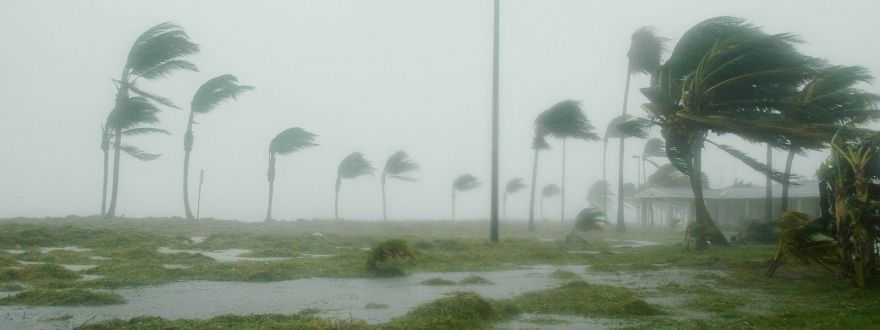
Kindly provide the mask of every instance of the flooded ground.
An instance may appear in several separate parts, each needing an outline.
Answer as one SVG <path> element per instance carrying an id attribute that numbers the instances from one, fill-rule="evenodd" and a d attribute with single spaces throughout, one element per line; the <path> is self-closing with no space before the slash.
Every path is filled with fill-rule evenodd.
<path id="1" fill-rule="evenodd" d="M 668 283 L 687 284 L 700 272 L 682 269 L 667 269 L 636 274 L 603 274 L 589 271 L 588 266 L 562 266 L 545 265 L 512 270 L 483 272 L 419 273 L 404 277 L 379 279 L 349 279 L 315 278 L 273 282 L 234 282 L 188 281 L 156 286 L 114 290 L 127 300 L 127 304 L 95 307 L 52 307 L 0 306 L 0 328 L 7 329 L 43 328 L 47 329 L 71 327 L 88 322 L 118 317 L 124 319 L 144 315 L 158 316 L 171 319 L 190 318 L 207 318 L 224 314 L 261 314 L 270 313 L 291 314 L 307 308 L 319 309 L 321 316 L 338 319 L 363 319 L 370 323 L 383 323 L 404 314 L 415 306 L 434 300 L 454 291 L 472 291 L 488 298 L 509 298 L 527 292 L 554 287 L 567 281 L 553 278 L 550 274 L 560 269 L 570 271 L 590 283 L 623 286 L 639 290 L 651 290 Z M 591 320 L 568 316 L 551 317 L 542 315 L 541 318 L 559 318 L 559 320 L 535 320 L 533 315 L 524 315 L 504 326 L 512 328 L 535 328 L 541 321 L 540 327 L 551 326 L 555 328 L 582 328 L 586 325 L 604 327 L 616 323 L 611 321 Z M 488 279 L 492 284 L 434 286 L 421 284 L 425 280 L 437 278 L 456 281 L 475 275 Z M 367 308 L 368 304 L 386 305 L 386 308 Z M 71 319 L 52 321 L 70 314 Z"/>

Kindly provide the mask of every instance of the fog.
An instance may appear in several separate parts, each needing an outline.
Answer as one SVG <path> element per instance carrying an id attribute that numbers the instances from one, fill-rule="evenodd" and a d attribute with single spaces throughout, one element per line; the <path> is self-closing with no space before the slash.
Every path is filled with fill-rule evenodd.
<path id="1" fill-rule="evenodd" d="M 338 162 L 351 152 L 360 151 L 379 169 L 376 176 L 345 180 L 340 195 L 340 217 L 361 220 L 381 219 L 381 198 L 378 174 L 389 155 L 405 149 L 422 168 L 413 175 L 418 182 L 388 181 L 388 219 L 449 219 L 451 183 L 459 174 L 472 173 L 484 183 L 479 189 L 458 194 L 456 214 L 459 219 L 488 218 L 491 128 L 492 1 L 346 1 L 0 1 L 0 135 L 0 217 L 84 215 L 99 214 L 101 203 L 102 153 L 99 149 L 101 126 L 113 105 L 117 78 L 133 41 L 148 28 L 165 20 L 178 23 L 202 49 L 192 60 L 201 72 L 181 72 L 142 85 L 148 91 L 171 98 L 185 110 L 163 108 L 160 126 L 173 134 L 128 138 L 131 143 L 163 156 L 147 163 L 122 155 L 118 213 L 127 217 L 183 216 L 182 187 L 183 138 L 191 96 L 204 81 L 229 72 L 256 89 L 197 118 L 191 165 L 191 201 L 195 203 L 199 169 L 207 174 L 201 198 L 201 216 L 250 221 L 263 220 L 267 201 L 267 152 L 270 139 L 285 128 L 300 127 L 318 134 L 317 147 L 278 158 L 273 213 L 275 219 L 332 218 L 334 186 Z M 721 15 L 740 16 L 772 33 L 790 32 L 803 37 L 802 52 L 841 65 L 861 65 L 880 76 L 877 9 L 875 1 L 628 1 L 624 4 L 594 1 L 503 1 L 501 6 L 500 123 L 501 185 L 518 176 L 530 184 L 532 125 L 537 114 L 563 99 L 580 100 L 600 136 L 610 120 L 620 114 L 630 33 L 648 24 L 669 40 L 669 50 L 685 30 L 704 19 Z M 588 187 L 602 176 L 602 142 L 568 142 L 565 213 L 572 215 L 585 206 Z M 707 146 L 703 166 L 714 188 L 729 185 L 736 179 L 763 185 L 763 177 L 722 152 Z M 541 154 L 537 186 L 560 182 L 561 142 L 551 139 L 552 149 Z M 810 178 L 824 157 L 823 151 L 796 158 L 792 172 Z M 637 90 L 648 85 L 646 75 L 633 76 L 628 112 L 643 116 L 640 105 L 646 101 Z M 508 218 L 521 219 L 528 216 L 528 191 L 509 197 Z M 645 140 L 627 141 L 626 179 L 634 183 L 638 164 L 630 155 L 640 154 Z M 719 138 L 762 160 L 765 146 L 745 143 L 734 137 Z M 616 184 L 616 141 L 609 144 L 608 179 Z M 558 197 L 547 203 L 546 216 L 558 220 Z M 779 169 L 784 153 L 776 151 L 774 161 Z M 864 86 L 867 91 L 880 92 L 876 86 Z"/>

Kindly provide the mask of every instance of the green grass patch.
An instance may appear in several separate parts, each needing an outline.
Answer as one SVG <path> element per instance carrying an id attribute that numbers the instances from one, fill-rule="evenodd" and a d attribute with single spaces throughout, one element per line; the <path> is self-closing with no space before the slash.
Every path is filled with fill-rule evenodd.
<path id="1" fill-rule="evenodd" d="M 562 269 L 559 269 L 550 274 L 551 279 L 552 278 L 564 280 L 569 280 L 580 279 L 580 275 L 579 277 L 576 273 L 566 270 Z"/>
<path id="2" fill-rule="evenodd" d="M 370 302 L 372 303 L 367 303 L 364 308 L 367 309 L 383 309 L 388 308 L 388 305 L 380 303 L 376 303 Z"/>
<path id="3" fill-rule="evenodd" d="M 466 285 L 490 285 L 494 284 L 493 282 L 487 279 L 480 276 L 469 276 L 459 281 L 459 284 Z"/>
<path id="4" fill-rule="evenodd" d="M 591 285 L 582 281 L 574 281 L 558 287 L 539 291 L 525 293 L 512 299 L 512 304 L 516 306 L 523 311 L 537 313 L 568 314 L 589 317 L 625 318 L 637 316 L 659 315 L 664 313 L 661 308 L 637 298 L 633 292 L 625 288 L 603 285 Z"/>
<path id="5" fill-rule="evenodd" d="M 455 285 L 458 283 L 456 282 L 451 280 L 439 278 L 432 278 L 420 282 L 421 285 L 438 286 Z"/>
<path id="6" fill-rule="evenodd" d="M 478 329 L 487 327 L 493 323 L 504 319 L 506 315 L 510 315 L 515 313 L 510 306 L 484 298 L 474 293 L 468 292 L 457 292 L 448 297 L 443 298 L 418 306 L 405 315 L 394 319 L 385 326 L 391 329 Z"/>
<path id="7" fill-rule="evenodd" d="M 99 292 L 80 289 L 62 289 L 58 290 L 40 289 L 31 289 L 0 299 L 0 304 L 15 304 L 39 306 L 72 306 L 83 305 L 94 306 L 118 304 L 124 304 L 125 300 L 117 294 L 110 292 Z"/>
<path id="8" fill-rule="evenodd" d="M 129 320 L 114 319 L 77 327 L 80 330 L 108 330 L 165 329 L 194 330 L 199 329 L 234 329 L 238 330 L 255 329 L 327 329 L 350 330 L 371 329 L 375 328 L 362 321 L 342 320 L 327 320 L 308 315 L 295 314 L 291 315 L 265 314 L 261 315 L 248 315 L 244 316 L 234 315 L 224 315 L 205 320 L 169 320 L 157 317 L 136 317 Z"/>

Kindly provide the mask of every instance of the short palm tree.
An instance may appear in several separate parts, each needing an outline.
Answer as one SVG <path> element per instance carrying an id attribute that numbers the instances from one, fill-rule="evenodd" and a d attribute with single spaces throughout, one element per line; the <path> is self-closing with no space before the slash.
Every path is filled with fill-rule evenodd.
<path id="1" fill-rule="evenodd" d="M 481 182 L 474 176 L 470 174 L 463 174 L 455 179 L 452 186 L 452 192 L 451 196 L 452 202 L 452 220 L 456 220 L 456 192 L 462 192 L 472 190 L 480 186 Z"/>
<path id="2" fill-rule="evenodd" d="M 120 153 L 122 146 L 123 131 L 143 125 L 158 123 L 157 108 L 153 102 L 168 106 L 176 107 L 170 100 L 144 91 L 137 84 L 140 79 L 151 80 L 161 78 L 179 70 L 188 70 L 197 71 L 197 66 L 181 58 L 199 52 L 199 46 L 191 41 L 183 29 L 172 23 L 167 22 L 152 27 L 138 37 L 131 48 L 119 79 L 115 81 L 117 85 L 117 91 L 113 109 L 108 117 L 103 138 L 113 139 L 113 143 L 108 145 L 114 147 L 113 174 L 112 189 L 109 206 L 104 216 L 110 218 L 115 216 L 117 205 L 120 168 Z M 132 97 L 131 92 L 137 96 Z"/>
<path id="3" fill-rule="evenodd" d="M 531 185 L 529 209 L 529 218 L 528 227 L 530 231 L 535 231 L 534 215 L 537 181 L 537 172 L 539 151 L 549 149 L 549 145 L 546 141 L 543 135 L 542 129 L 538 125 L 539 123 L 536 119 L 535 128 L 535 136 L 533 137 L 532 148 L 534 150 L 532 178 Z M 537 119 L 541 119 L 540 115 Z"/>
<path id="4" fill-rule="evenodd" d="M 594 127 L 593 127 L 581 108 L 581 102 L 572 100 L 566 100 L 558 103 L 541 113 L 536 121 L 536 130 L 540 133 L 536 135 L 541 137 L 548 136 L 554 137 L 562 140 L 562 176 L 560 192 L 561 196 L 561 207 L 560 220 L 563 221 L 565 217 L 565 159 L 566 153 L 565 142 L 569 138 L 581 139 L 587 141 L 592 141 L 599 140 L 599 136 L 594 133 Z"/>
<path id="5" fill-rule="evenodd" d="M 592 207 L 583 209 L 576 215 L 572 232 L 566 236 L 566 243 L 569 244 L 577 240 L 584 241 L 576 234 L 580 232 L 599 231 L 603 229 L 602 225 L 606 223 L 605 212 L 597 208 Z"/>
<path id="6" fill-rule="evenodd" d="M 631 43 L 629 51 L 626 53 L 628 58 L 626 79 L 622 111 L 621 116 L 627 116 L 628 97 L 632 75 L 642 73 L 649 74 L 655 70 L 660 66 L 661 56 L 664 49 L 664 44 L 667 39 L 657 36 L 654 30 L 650 27 L 641 27 L 634 32 L 631 36 Z M 619 136 L 618 173 L 618 191 L 623 191 L 623 173 L 625 146 L 624 140 L 627 136 L 622 134 Z M 623 193 L 618 196 L 617 232 L 625 232 L 625 224 L 622 210 L 624 206 Z"/>
<path id="7" fill-rule="evenodd" d="M 206 114 L 212 111 L 221 103 L 230 99 L 237 100 L 238 95 L 242 93 L 253 89 L 253 87 L 244 85 L 239 85 L 236 77 L 229 74 L 225 74 L 209 80 L 202 85 L 197 91 L 192 100 L 191 105 L 184 143 L 183 188 L 183 196 L 185 213 L 188 220 L 192 220 L 196 219 L 191 210 L 188 197 L 188 175 L 191 151 L 193 144 L 193 126 L 196 114 Z"/>
<path id="8" fill-rule="evenodd" d="M 405 151 L 401 150 L 396 152 L 390 156 L 387 160 L 381 176 L 382 202 L 383 220 L 387 220 L 386 205 L 386 195 L 385 191 L 386 177 L 406 181 L 415 181 L 415 179 L 411 177 L 405 176 L 405 174 L 418 169 L 419 165 L 412 161 L 409 156 Z"/>
<path id="9" fill-rule="evenodd" d="M 267 173 L 267 177 L 269 184 L 268 206 L 265 220 L 272 220 L 272 206 L 274 191 L 274 182 L 276 174 L 275 166 L 278 155 L 289 155 L 294 152 L 317 146 L 314 142 L 317 135 L 298 127 L 294 127 L 285 130 L 281 132 L 272 139 L 269 148 L 269 163 Z"/>
<path id="10" fill-rule="evenodd" d="M 365 175 L 373 175 L 374 169 L 369 161 L 365 159 L 362 153 L 358 152 L 353 152 L 343 159 L 339 164 L 335 186 L 334 218 L 339 219 L 338 215 L 339 193 L 343 179 L 351 179 Z"/>
<path id="11" fill-rule="evenodd" d="M 547 220 L 544 216 L 544 201 L 546 198 L 550 198 L 555 196 L 560 195 L 561 191 L 560 187 L 555 184 L 549 184 L 544 186 L 541 193 L 540 208 L 540 219 Z"/>
<path id="12" fill-rule="evenodd" d="M 526 187 L 526 185 L 521 178 L 514 178 L 507 182 L 503 196 L 503 218 L 506 219 L 506 213 L 507 197 L 509 194 L 513 194 L 518 192 Z"/>

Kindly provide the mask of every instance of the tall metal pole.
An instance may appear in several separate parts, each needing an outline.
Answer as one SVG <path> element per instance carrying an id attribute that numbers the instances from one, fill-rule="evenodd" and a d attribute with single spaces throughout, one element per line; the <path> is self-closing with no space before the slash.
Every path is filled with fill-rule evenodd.
<path id="1" fill-rule="evenodd" d="M 498 200 L 499 194 L 499 4 L 500 0 L 494 0 L 494 25 L 493 48 L 493 83 L 492 106 L 492 149 L 491 172 L 491 194 L 490 223 L 490 241 L 498 242 L 499 236 Z"/>
<path id="2" fill-rule="evenodd" d="M 204 179 L 204 169 L 201 169 L 200 172 L 199 188 L 198 191 L 197 204 L 196 221 L 200 220 L 199 219 L 200 211 L 200 202 L 201 196 L 202 186 Z"/>

